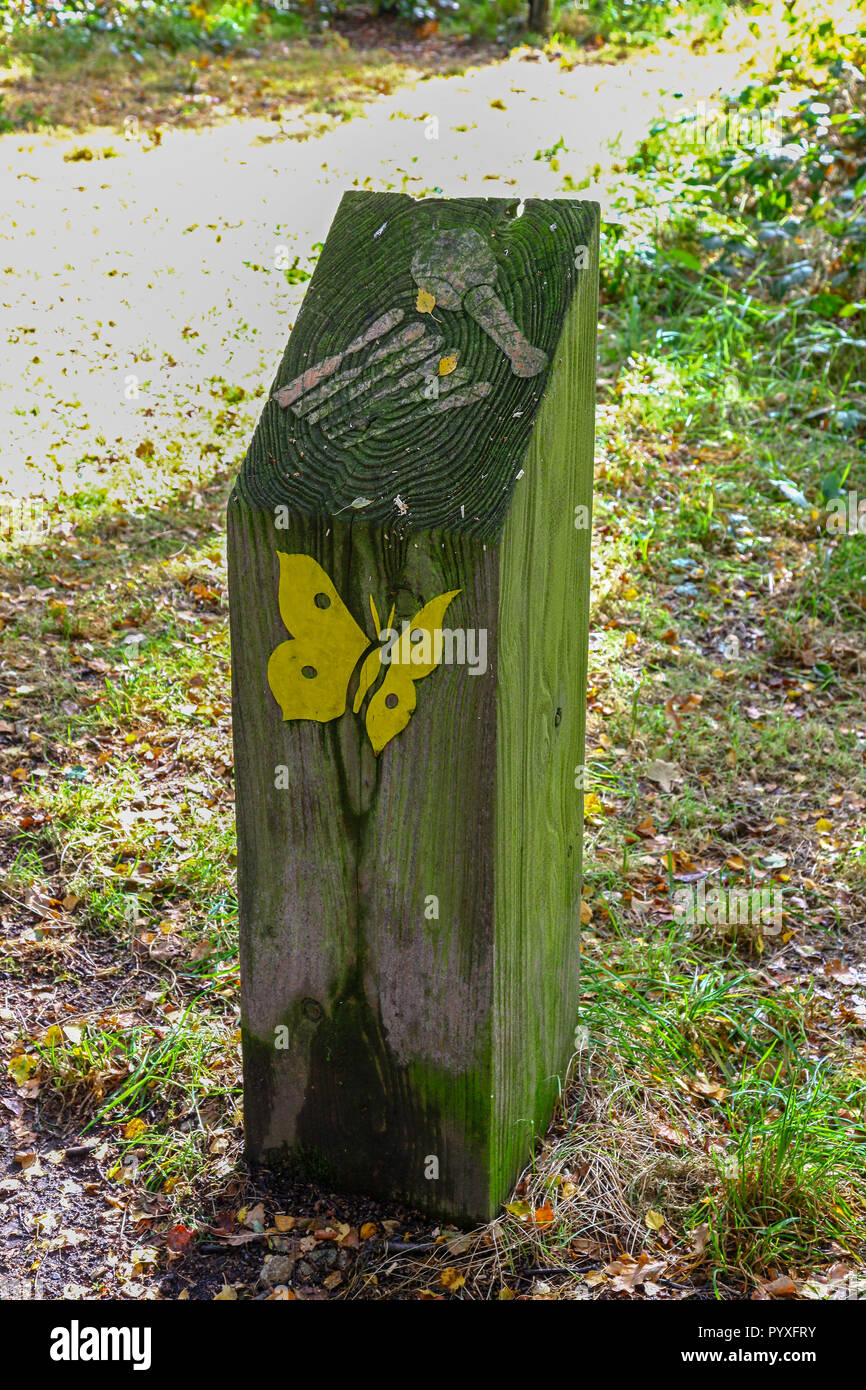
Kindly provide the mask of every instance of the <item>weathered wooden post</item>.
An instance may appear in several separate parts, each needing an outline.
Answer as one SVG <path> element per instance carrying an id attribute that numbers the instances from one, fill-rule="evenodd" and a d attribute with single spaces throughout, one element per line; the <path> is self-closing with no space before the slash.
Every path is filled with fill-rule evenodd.
<path id="1" fill-rule="evenodd" d="M 596 333 L 598 209 L 577 201 L 414 200 L 402 195 L 349 193 L 340 205 L 229 504 L 229 546 L 247 1153 L 254 1161 L 281 1162 L 311 1181 L 399 1200 L 461 1222 L 489 1219 L 505 1197 L 547 1123 L 574 1045 L 578 1000 L 583 758 Z"/>

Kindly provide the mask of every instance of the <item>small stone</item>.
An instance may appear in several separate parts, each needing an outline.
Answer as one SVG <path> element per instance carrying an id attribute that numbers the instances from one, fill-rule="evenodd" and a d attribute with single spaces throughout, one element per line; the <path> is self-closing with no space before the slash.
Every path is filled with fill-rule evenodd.
<path id="1" fill-rule="evenodd" d="M 269 1254 L 264 1260 L 260 1274 L 260 1284 L 273 1288 L 278 1285 L 287 1284 L 292 1277 L 293 1261 L 287 1256 L 283 1255 Z"/>
<path id="2" fill-rule="evenodd" d="M 332 1246 L 322 1246 L 311 1253 L 310 1260 L 319 1271 L 332 1269 L 337 1261 L 337 1250 Z"/>

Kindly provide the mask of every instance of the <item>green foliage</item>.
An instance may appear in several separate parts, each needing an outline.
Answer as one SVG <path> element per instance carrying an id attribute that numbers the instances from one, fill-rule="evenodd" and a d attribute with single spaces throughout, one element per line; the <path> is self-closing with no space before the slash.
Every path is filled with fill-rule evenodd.
<path id="1" fill-rule="evenodd" d="M 717 1272 L 767 1271 L 774 1263 L 807 1259 L 814 1242 L 859 1242 L 866 1238 L 866 1211 L 858 1187 L 864 1161 L 864 1143 L 855 1121 L 866 1102 L 866 1088 L 854 1076 L 810 1060 L 806 1027 L 812 1005 L 809 994 L 795 990 L 766 995 L 733 954 L 710 960 L 673 925 L 668 935 L 635 942 L 624 932 L 604 965 L 590 957 L 584 961 L 584 1020 L 602 1069 L 608 1067 L 608 1087 L 638 1112 L 646 1108 L 665 1113 L 671 1128 L 684 1134 L 696 1125 L 695 1094 L 704 1096 L 730 1136 L 707 1191 L 692 1207 L 688 1224 L 707 1222 Z"/>
<path id="2" fill-rule="evenodd" d="M 30 102 L 24 102 L 15 109 L 7 108 L 5 104 L 5 98 L 0 94 L 0 135 L 17 131 L 38 129 L 43 123 Z"/>
<path id="3" fill-rule="evenodd" d="M 175 51 L 191 47 L 220 52 L 239 50 L 266 38 L 299 36 L 307 28 L 326 26 L 335 17 L 370 10 L 353 0 L 212 0 L 14 0 L 0 16 L 0 28 L 19 50 L 75 60 L 100 36 L 108 36 L 120 51 L 135 53 L 147 46 Z M 551 29 L 565 36 L 599 35 L 610 42 L 634 46 L 649 43 L 698 17 L 709 18 L 708 32 L 719 33 L 729 0 L 553 0 L 550 13 Z M 372 0 L 375 15 L 417 25 L 433 21 L 446 28 L 499 42 L 515 40 L 529 22 L 529 0 Z"/>
<path id="4" fill-rule="evenodd" d="M 10 48 L 72 62 L 81 57 L 97 37 L 109 37 L 117 52 L 129 52 L 140 57 L 138 50 L 149 46 L 174 52 L 187 47 L 226 53 L 267 37 L 284 37 L 301 32 L 303 24 L 298 13 L 289 8 L 278 8 L 257 0 L 20 0 L 0 17 L 0 32 L 5 32 L 10 41 Z"/>
<path id="5" fill-rule="evenodd" d="M 658 120 L 627 165 L 621 204 L 628 212 L 628 233 L 620 222 L 607 225 L 602 264 L 602 299 L 610 331 L 602 353 L 612 361 L 638 354 L 677 379 L 685 420 L 718 428 L 750 413 L 758 437 L 767 426 L 777 442 L 780 429 L 823 429 L 849 450 L 863 440 L 866 417 L 859 408 L 866 299 L 866 116 L 857 97 L 862 45 L 854 33 L 836 33 L 830 20 L 791 20 L 791 47 L 780 49 L 772 79 L 748 86 L 718 111 L 686 110 L 677 120 Z M 805 484 L 782 478 L 778 485 L 792 505 L 811 507 L 822 502 L 820 475 Z M 808 64 L 813 85 L 801 90 L 796 73 Z"/>

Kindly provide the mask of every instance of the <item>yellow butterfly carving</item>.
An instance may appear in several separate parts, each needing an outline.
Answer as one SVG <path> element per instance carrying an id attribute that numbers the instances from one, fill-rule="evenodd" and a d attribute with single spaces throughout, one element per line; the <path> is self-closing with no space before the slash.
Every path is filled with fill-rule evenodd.
<path id="1" fill-rule="evenodd" d="M 281 709 L 284 721 L 305 718 L 327 723 L 345 713 L 350 680 L 359 662 L 364 658 L 352 710 L 358 713 L 371 689 L 365 717 L 366 731 L 377 756 L 392 738 L 406 727 L 416 706 L 415 683 L 431 673 L 442 658 L 442 622 L 449 604 L 462 590 L 456 589 L 439 595 L 426 604 L 405 628 L 399 641 L 395 634 L 381 646 L 379 617 L 372 595 L 369 602 L 377 638 L 369 639 L 351 615 L 324 569 L 309 555 L 279 553 L 280 574 L 278 596 L 280 615 L 291 637 L 276 648 L 270 656 L 267 671 L 268 684 Z M 392 633 L 393 605 L 386 627 Z"/>

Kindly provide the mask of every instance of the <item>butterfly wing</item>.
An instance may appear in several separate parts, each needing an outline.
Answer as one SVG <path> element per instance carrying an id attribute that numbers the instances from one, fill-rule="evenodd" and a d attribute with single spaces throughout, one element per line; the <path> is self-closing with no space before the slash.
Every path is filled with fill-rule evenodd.
<path id="1" fill-rule="evenodd" d="M 423 607 L 409 625 L 409 629 L 393 647 L 384 679 L 369 701 L 366 717 L 366 727 L 374 752 L 377 756 L 392 738 L 406 727 L 416 706 L 415 683 L 431 673 L 442 660 L 442 624 L 447 607 L 462 590 L 458 589 L 439 595 Z M 421 640 L 417 645 L 411 641 L 412 633 L 421 633 Z M 380 660 L 378 653 L 372 653 L 365 666 L 364 671 L 372 659 Z"/>
<path id="2" fill-rule="evenodd" d="M 346 709 L 348 683 L 356 665 L 371 643 L 349 612 L 327 574 L 313 558 L 303 554 L 287 554 L 279 552 L 280 573 L 278 596 L 280 615 L 292 637 L 274 650 L 268 662 L 267 675 L 269 687 L 281 709 L 283 720 L 308 719 L 324 722 L 340 717 Z"/>

